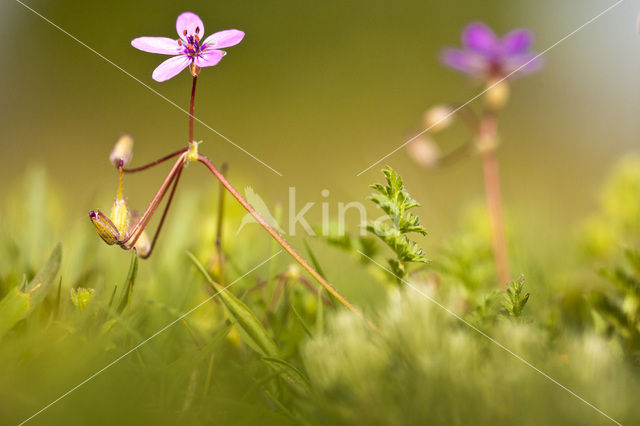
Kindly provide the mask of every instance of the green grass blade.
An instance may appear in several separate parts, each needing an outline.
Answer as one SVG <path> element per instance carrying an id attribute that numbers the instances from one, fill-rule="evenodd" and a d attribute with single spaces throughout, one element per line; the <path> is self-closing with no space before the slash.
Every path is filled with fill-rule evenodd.
<path id="1" fill-rule="evenodd" d="M 187 252 L 188 256 L 197 268 L 203 275 L 208 282 L 218 294 L 229 316 L 238 326 L 238 330 L 246 344 L 263 356 L 273 357 L 277 357 L 278 352 L 275 343 L 268 334 L 262 324 L 248 306 L 241 301 L 229 291 L 213 280 L 205 269 L 192 253 Z"/>
<path id="2" fill-rule="evenodd" d="M 25 288 L 25 293 L 30 293 L 30 306 L 29 314 L 41 302 L 42 302 L 47 295 L 53 284 L 60 268 L 62 253 L 61 245 L 59 243 L 55 248 L 45 264 Z"/>
<path id="3" fill-rule="evenodd" d="M 117 309 L 117 313 L 122 313 L 127 306 L 128 306 L 130 302 L 133 289 L 137 275 L 138 267 L 138 257 L 135 251 L 132 251 L 132 256 L 129 270 L 125 282 L 123 286 L 123 292 L 120 303 Z"/>
<path id="4" fill-rule="evenodd" d="M 22 319 L 27 316 L 30 308 L 30 295 L 19 290 L 18 287 L 14 287 L 0 302 L 0 339 L 18 322 Z"/>

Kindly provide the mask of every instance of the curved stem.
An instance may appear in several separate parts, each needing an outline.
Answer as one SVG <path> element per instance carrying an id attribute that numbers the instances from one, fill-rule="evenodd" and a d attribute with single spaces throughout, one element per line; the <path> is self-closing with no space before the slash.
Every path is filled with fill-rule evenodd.
<path id="1" fill-rule="evenodd" d="M 269 225 L 266 221 L 242 196 L 226 179 L 220 171 L 203 155 L 198 155 L 198 160 L 202 163 L 209 169 L 225 188 L 256 220 L 302 267 L 336 299 L 348 309 L 362 318 L 364 318 L 363 314 L 340 293 L 299 254 L 289 244 L 276 230 Z M 368 321 L 371 326 L 377 330 L 377 326 L 370 321 Z"/>
<path id="2" fill-rule="evenodd" d="M 189 148 L 184 148 L 163 157 L 153 162 L 149 163 L 145 165 L 134 168 L 124 168 L 121 170 L 125 173 L 134 173 L 148 169 L 162 163 L 183 153 L 187 151 Z"/>

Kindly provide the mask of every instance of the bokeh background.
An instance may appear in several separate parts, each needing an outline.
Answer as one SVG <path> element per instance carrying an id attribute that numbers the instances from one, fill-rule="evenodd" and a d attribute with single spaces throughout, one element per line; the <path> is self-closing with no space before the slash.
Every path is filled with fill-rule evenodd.
<path id="1" fill-rule="evenodd" d="M 614 3 L 597 0 L 551 1 L 470 1 L 238 2 L 93 2 L 32 0 L 26 4 L 177 104 L 187 107 L 191 77 L 186 72 L 163 84 L 151 80 L 151 72 L 164 57 L 137 51 L 129 45 L 132 38 L 145 35 L 174 37 L 175 17 L 186 8 L 197 13 L 204 19 L 207 34 L 227 28 L 241 28 L 248 36 L 219 65 L 200 74 L 195 115 L 282 174 L 277 175 L 203 126 L 196 125 L 196 139 L 204 140 L 201 151 L 219 163 L 226 160 L 230 165 L 230 178 L 240 189 L 250 184 L 269 204 L 286 203 L 289 186 L 296 186 L 298 203 L 322 202 L 321 189 L 330 190 L 328 201 L 334 209 L 338 202 L 365 201 L 370 183 L 381 180 L 380 169 L 389 163 L 403 175 L 411 192 L 424 204 L 419 212 L 430 234 L 419 242 L 427 247 L 434 246 L 456 228 L 463 210 L 484 198 L 479 159 L 471 157 L 443 170 L 419 170 L 403 149 L 359 177 L 355 175 L 407 140 L 420 124 L 420 116 L 427 107 L 444 102 L 463 102 L 480 92 L 463 77 L 440 66 L 436 57 L 443 46 L 459 44 L 459 30 L 471 20 L 484 20 L 501 33 L 517 27 L 529 27 L 537 34 L 536 49 L 544 50 Z M 14 0 L 0 4 L 1 57 L 0 78 L 1 199 L 21 190 L 25 170 L 34 165 L 43 165 L 67 212 L 69 225 L 85 220 L 88 209 L 98 207 L 108 210 L 115 175 L 106 158 L 116 138 L 126 131 L 136 140 L 134 161 L 140 164 L 183 146 L 187 137 L 187 118 L 185 114 Z M 502 186 L 510 220 L 523 230 L 532 229 L 527 242 L 540 248 L 566 238 L 595 202 L 598 185 L 611 165 L 624 154 L 638 151 L 640 63 L 640 39 L 636 33 L 638 2 L 625 2 L 546 53 L 544 71 L 514 83 L 510 104 L 500 117 Z M 129 202 L 140 209 L 151 196 L 163 172 L 157 171 L 128 180 Z M 184 174 L 185 186 L 206 192 L 215 185 L 203 169 Z M 309 214 L 310 221 L 321 221 L 318 203 Z"/>
<path id="2" fill-rule="evenodd" d="M 536 50 L 545 50 L 614 3 L 602 0 L 378 1 L 320 2 L 283 0 L 275 2 L 213 2 L 115 1 L 107 2 L 23 0 L 27 5 L 178 105 L 187 109 L 191 77 L 185 72 L 164 84 L 151 80 L 151 73 L 164 57 L 137 51 L 129 43 L 137 36 L 174 36 L 176 15 L 188 9 L 202 16 L 208 34 L 233 27 L 246 31 L 247 37 L 215 68 L 205 69 L 199 77 L 196 116 L 282 174 L 278 175 L 203 126 L 196 124 L 196 139 L 204 141 L 200 151 L 218 163 L 229 162 L 229 178 L 240 190 L 250 185 L 270 206 L 287 203 L 289 187 L 296 187 L 298 205 L 316 201 L 307 218 L 312 225 L 321 223 L 320 202 L 329 202 L 334 215 L 339 202 L 366 201 L 369 184 L 383 180 L 379 170 L 389 164 L 402 175 L 411 194 L 423 204 L 417 212 L 430 234 L 416 239 L 429 256 L 446 241 L 464 231 L 464 216 L 484 200 L 481 163 L 473 156 L 441 170 L 422 170 L 401 150 L 360 176 L 356 175 L 407 140 L 419 127 L 423 111 L 438 103 L 467 101 L 483 89 L 438 64 L 438 53 L 443 46 L 459 44 L 459 32 L 470 20 L 484 20 L 501 34 L 518 27 L 529 27 L 537 34 Z M 107 158 L 119 135 L 129 133 L 135 138 L 134 163 L 141 164 L 183 147 L 187 139 L 187 115 L 14 0 L 0 3 L 0 159 L 0 227 L 25 247 L 30 268 L 40 267 L 55 242 L 62 240 L 66 258 L 62 270 L 65 286 L 80 282 L 89 264 L 117 265 L 95 279 L 99 291 L 123 280 L 130 254 L 105 246 L 88 223 L 87 211 L 97 207 L 109 212 L 115 188 L 115 173 Z M 546 306 L 557 288 L 580 282 L 580 273 L 566 281 L 577 231 L 596 209 L 601 182 L 619 159 L 639 152 L 640 109 L 640 37 L 637 32 L 638 1 L 627 0 L 548 52 L 542 72 L 514 82 L 510 102 L 500 116 L 502 186 L 509 228 L 515 232 L 511 249 L 514 274 L 524 273 L 531 284 L 533 310 Z M 214 222 L 201 219 L 215 216 L 217 186 L 205 169 L 194 165 L 187 169 L 158 254 L 141 268 L 138 301 L 157 300 L 184 312 L 203 298 L 173 266 L 200 235 L 213 235 Z M 42 362 L 26 379 L 15 371 L 1 391 L 29 401 L 15 414 L 11 400 L 1 409 L 18 420 L 69 388 L 106 363 L 85 355 L 73 359 L 77 347 L 68 347 L 69 357 L 58 357 L 54 369 Z M 357 304 L 385 297 L 372 272 L 337 250 L 313 242 L 334 284 Z M 230 215 L 226 246 L 234 249 L 239 271 L 246 271 L 268 256 L 271 240 L 257 227 L 236 239 L 232 234 L 242 215 L 236 208 Z M 165 170 L 127 177 L 126 190 L 131 206 L 140 209 L 150 200 Z M 115 370 L 102 378 L 126 409 L 145 393 L 121 391 L 132 382 L 129 370 Z M 95 393 L 78 392 L 76 410 L 89 410 Z M 45 170 L 50 204 L 29 195 L 43 188 L 41 169 Z M 43 205 L 52 209 L 41 216 L 56 219 L 54 227 L 37 220 Z M 34 226 L 22 230 L 13 226 L 22 215 Z M 274 271 L 282 271 L 292 260 L 282 255 Z M 534 269 L 550 264 L 546 283 Z M 51 409 L 66 420 L 69 404 Z M 31 348 L 48 349 L 35 335 Z M 454 131 L 444 141 L 450 145 L 462 132 Z M 184 372 L 178 368 L 168 373 L 183 380 Z M 357 230 L 357 216 L 348 218 L 352 230 Z M 88 351 L 81 341 L 76 352 Z M 153 391 L 156 382 L 143 383 Z"/>
<path id="3" fill-rule="evenodd" d="M 320 190 L 331 190 L 330 202 L 365 200 L 368 184 L 380 178 L 379 169 L 387 163 L 398 169 L 424 207 L 420 212 L 431 234 L 424 244 L 431 244 L 454 227 L 461 208 L 483 196 L 480 164 L 474 157 L 435 173 L 418 169 L 402 150 L 358 178 L 356 174 L 405 141 L 426 108 L 436 103 L 466 101 L 481 90 L 438 64 L 437 55 L 442 46 L 459 44 L 459 31 L 470 20 L 483 19 L 501 33 L 516 27 L 529 27 L 537 34 L 536 49 L 544 50 L 613 3 L 599 0 L 546 1 L 542 0 L 498 1 L 208 2 L 114 1 L 110 2 L 50 1 L 31 0 L 25 3 L 179 105 L 187 107 L 190 79 L 187 72 L 165 83 L 154 83 L 150 74 L 163 56 L 138 52 L 129 45 L 131 38 L 147 35 L 174 37 L 175 16 L 187 8 L 203 17 L 207 34 L 227 28 L 241 28 L 248 36 L 218 66 L 200 75 L 196 116 L 283 174 L 282 178 L 201 125 L 196 127 L 196 138 L 206 141 L 201 150 L 216 161 L 229 161 L 232 181 L 239 186 L 250 185 L 269 202 L 286 201 L 288 186 L 296 186 L 300 202 L 321 201 Z M 15 1 L 0 4 L 1 57 L 0 82 L 1 196 L 15 190 L 27 167 L 35 163 L 45 165 L 52 183 L 62 189 L 71 212 L 68 221 L 83 220 L 97 193 L 113 186 L 113 172 L 106 158 L 115 140 L 124 131 L 136 139 L 135 160 L 141 163 L 182 146 L 187 138 L 187 120 L 183 113 Z M 623 154 L 637 149 L 640 105 L 640 42 L 636 30 L 638 2 L 625 2 L 547 53 L 545 70 L 514 85 L 511 101 L 500 120 L 503 147 L 500 152 L 505 200 L 510 209 L 549 220 L 549 237 L 563 231 L 593 204 L 595 188 L 612 163 Z M 151 174 L 129 184 L 129 197 L 145 203 L 159 176 Z M 186 173 L 187 186 L 212 186 L 204 171 Z"/>

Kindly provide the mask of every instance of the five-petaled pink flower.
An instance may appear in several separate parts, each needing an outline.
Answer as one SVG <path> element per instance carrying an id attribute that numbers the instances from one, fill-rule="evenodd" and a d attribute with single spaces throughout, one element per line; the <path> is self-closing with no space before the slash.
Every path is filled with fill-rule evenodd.
<path id="1" fill-rule="evenodd" d="M 204 26 L 200 18 L 192 12 L 184 12 L 177 18 L 176 27 L 179 36 L 177 40 L 164 37 L 139 37 L 131 41 L 133 47 L 146 52 L 173 55 L 177 55 L 161 63 L 154 71 L 152 75 L 153 79 L 159 82 L 165 81 L 173 77 L 189 66 L 192 75 L 196 76 L 202 67 L 215 66 L 222 58 L 227 53 L 218 49 L 233 46 L 241 42 L 244 36 L 244 32 L 234 29 L 227 30 L 218 32 L 202 40 L 204 33 Z"/>
<path id="2" fill-rule="evenodd" d="M 441 55 L 441 60 L 448 67 L 478 79 L 490 80 L 497 80 L 507 77 L 512 78 L 529 74 L 538 71 L 543 63 L 539 54 L 531 50 L 533 42 L 533 34 L 528 29 L 517 29 L 510 32 L 500 39 L 487 25 L 481 22 L 473 22 L 465 27 L 462 33 L 462 41 L 463 49 L 446 48 Z"/>

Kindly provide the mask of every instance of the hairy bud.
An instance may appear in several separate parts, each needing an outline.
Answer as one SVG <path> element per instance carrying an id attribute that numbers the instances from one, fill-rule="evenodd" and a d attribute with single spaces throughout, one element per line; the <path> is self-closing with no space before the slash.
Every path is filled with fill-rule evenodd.
<path id="1" fill-rule="evenodd" d="M 439 148 L 433 140 L 423 135 L 417 139 L 408 144 L 407 149 L 410 157 L 420 166 L 426 168 L 434 167 L 440 159 L 441 155 Z"/>
<path id="2" fill-rule="evenodd" d="M 487 86 L 491 88 L 485 93 L 484 97 L 485 103 L 490 110 L 497 111 L 502 109 L 509 99 L 510 91 L 508 81 L 504 80 L 497 83 L 491 82 Z"/>
<path id="3" fill-rule="evenodd" d="M 118 230 L 111 220 L 107 217 L 99 210 L 91 210 L 89 213 L 89 217 L 94 225 L 99 236 L 109 245 L 113 245 L 120 240 L 120 234 Z"/>
<path id="4" fill-rule="evenodd" d="M 127 165 L 131 160 L 132 156 L 133 140 L 131 136 L 125 134 L 119 138 L 114 147 L 110 155 L 110 162 L 117 167 Z"/>
<path id="5" fill-rule="evenodd" d="M 429 131 L 433 133 L 439 132 L 446 129 L 453 123 L 455 116 L 452 108 L 447 105 L 437 105 L 427 110 L 424 115 L 423 119 L 423 123 L 426 129 L 430 129 Z"/>

